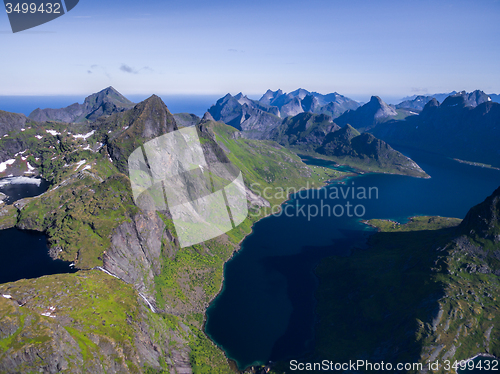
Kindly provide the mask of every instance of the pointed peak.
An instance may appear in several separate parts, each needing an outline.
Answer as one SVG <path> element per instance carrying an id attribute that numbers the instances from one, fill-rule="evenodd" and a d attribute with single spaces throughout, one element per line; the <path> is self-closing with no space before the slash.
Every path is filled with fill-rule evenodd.
<path id="1" fill-rule="evenodd" d="M 461 232 L 466 235 L 478 236 L 482 238 L 493 239 L 497 242 L 500 235 L 498 224 L 498 219 L 500 211 L 500 186 L 488 197 L 481 203 L 471 208 L 460 225 Z"/>
<path id="2" fill-rule="evenodd" d="M 160 102 L 164 104 L 161 98 L 155 94 L 152 95 L 148 98 L 143 101 L 145 102 Z"/>
<path id="3" fill-rule="evenodd" d="M 349 135 L 349 138 L 352 138 L 356 136 L 360 135 L 360 132 L 353 127 L 349 124 L 347 124 L 342 128 L 340 129 L 341 133 L 344 133 Z"/>
<path id="4" fill-rule="evenodd" d="M 215 120 L 211 114 L 207 111 L 202 118 L 201 123 L 206 122 L 215 121 Z"/>
<path id="5" fill-rule="evenodd" d="M 119 92 L 118 92 L 114 87 L 110 86 L 96 93 L 91 94 L 85 98 L 84 102 L 90 104 L 95 102 L 100 103 L 104 101 L 111 101 L 116 105 L 122 107 L 131 107 L 134 103 L 129 100 Z"/>
<path id="6" fill-rule="evenodd" d="M 378 96 L 371 96 L 370 103 L 376 103 L 381 105 L 383 103 L 382 99 Z"/>
<path id="7" fill-rule="evenodd" d="M 153 95 L 143 101 L 135 106 L 135 108 L 140 109 L 138 110 L 144 111 L 146 110 L 151 111 L 155 109 L 159 109 L 164 110 L 169 113 L 170 113 L 169 109 L 160 97 L 154 94 Z"/>
<path id="8" fill-rule="evenodd" d="M 108 87 L 102 90 L 101 92 L 106 91 L 110 91 L 118 93 L 118 91 L 112 86 L 108 86 Z"/>
<path id="9" fill-rule="evenodd" d="M 428 112 L 430 110 L 434 108 L 436 108 L 440 106 L 440 104 L 436 98 L 433 98 L 428 102 L 427 103 L 422 110 L 422 114 L 424 114 Z"/>

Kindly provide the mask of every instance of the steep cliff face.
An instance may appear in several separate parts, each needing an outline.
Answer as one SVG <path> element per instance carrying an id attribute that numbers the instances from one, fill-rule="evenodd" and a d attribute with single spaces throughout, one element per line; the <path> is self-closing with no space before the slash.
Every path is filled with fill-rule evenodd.
<path id="1" fill-rule="evenodd" d="M 156 305 L 154 290 L 154 276 L 158 276 L 161 271 L 161 262 L 162 246 L 163 242 L 170 248 L 172 248 L 170 242 L 173 236 L 165 230 L 166 226 L 159 216 L 154 212 L 140 213 L 134 216 L 132 220 L 124 222 L 115 229 L 111 237 L 111 244 L 108 250 L 103 254 L 103 268 L 129 284 L 133 284 L 135 288 L 145 296 L 151 304 Z"/>
<path id="2" fill-rule="evenodd" d="M 477 205 L 469 210 L 460 227 L 464 234 L 482 239 L 491 240 L 496 243 L 500 243 L 500 187 L 482 203 Z"/>
<path id="3" fill-rule="evenodd" d="M 361 134 L 348 123 L 341 129 L 330 116 L 324 114 L 302 113 L 286 119 L 269 134 L 269 139 L 274 140 L 284 146 L 289 147 L 297 152 L 304 152 L 318 157 L 327 156 L 336 162 L 353 166 L 361 170 L 393 173 L 423 177 L 428 177 L 426 173 L 413 161 L 392 148 L 385 142 L 367 133 Z"/>
<path id="4" fill-rule="evenodd" d="M 242 131 L 243 136 L 253 139 L 267 139 L 272 131 L 280 125 L 282 119 L 298 115 L 304 112 L 329 115 L 335 118 L 347 110 L 359 108 L 359 104 L 352 100 L 336 93 L 324 95 L 302 89 L 298 89 L 285 95 L 281 90 L 273 91 L 269 90 L 258 100 L 252 100 L 240 93 L 235 96 L 227 94 L 208 110 L 215 120 L 221 121 Z"/>

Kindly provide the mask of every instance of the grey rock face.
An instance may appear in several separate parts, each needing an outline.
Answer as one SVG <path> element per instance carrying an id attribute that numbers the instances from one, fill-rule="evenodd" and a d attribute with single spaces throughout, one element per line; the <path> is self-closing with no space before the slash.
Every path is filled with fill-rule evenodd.
<path id="1" fill-rule="evenodd" d="M 151 211 L 146 214 L 142 213 L 138 214 L 134 217 L 132 222 L 126 222 L 120 225 L 115 231 L 112 236 L 110 249 L 104 254 L 103 263 L 103 268 L 128 283 L 133 284 L 138 291 L 144 294 L 151 304 L 156 305 L 154 294 L 154 276 L 160 274 L 161 268 L 161 259 L 160 261 L 162 239 L 166 239 L 169 243 L 173 238 L 165 232 L 165 224 L 155 211 Z"/>
<path id="2" fill-rule="evenodd" d="M 251 100 L 241 94 L 233 96 L 229 94 L 218 100 L 216 104 L 209 109 L 210 114 L 214 120 L 221 121 L 242 131 L 246 137 L 260 139 L 265 137 L 265 134 L 280 123 L 279 113 L 279 109 L 275 107 L 269 107 L 257 101 Z"/>
<path id="3" fill-rule="evenodd" d="M 181 126 L 186 127 L 194 126 L 200 123 L 201 119 L 197 116 L 195 114 L 185 113 L 178 113 L 173 115 L 177 124 Z"/>
<path id="4" fill-rule="evenodd" d="M 29 119 L 23 114 L 12 113 L 3 111 L 0 110 L 0 138 L 12 131 L 17 133 L 21 131 L 21 129 L 25 127 L 26 123 Z"/>
<path id="5" fill-rule="evenodd" d="M 341 126 L 349 124 L 360 131 L 365 131 L 374 127 L 378 123 L 383 121 L 398 114 L 395 109 L 394 109 L 381 100 L 378 96 L 372 96 L 370 101 L 366 104 L 355 110 L 351 110 L 343 114 L 334 121 Z"/>

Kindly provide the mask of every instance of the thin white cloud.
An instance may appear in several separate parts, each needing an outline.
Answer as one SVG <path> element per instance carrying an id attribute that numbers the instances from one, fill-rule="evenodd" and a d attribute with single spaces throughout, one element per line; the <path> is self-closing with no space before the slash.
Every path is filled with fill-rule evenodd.
<path id="1" fill-rule="evenodd" d="M 126 64 L 122 63 L 120 67 L 120 70 L 123 72 L 131 74 L 138 74 L 144 71 L 154 72 L 153 71 L 153 69 L 149 68 L 151 67 L 146 66 L 139 69 L 136 69 Z"/>

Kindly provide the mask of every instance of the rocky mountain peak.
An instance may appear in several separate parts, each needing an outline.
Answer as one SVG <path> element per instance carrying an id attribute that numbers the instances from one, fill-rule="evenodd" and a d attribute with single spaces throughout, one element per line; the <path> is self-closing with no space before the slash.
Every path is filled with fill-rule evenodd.
<path id="1" fill-rule="evenodd" d="M 211 114 L 207 111 L 204 115 L 201 120 L 202 124 L 204 122 L 216 121 L 215 120 Z"/>
<path id="2" fill-rule="evenodd" d="M 471 208 L 460 225 L 459 227 L 464 234 L 471 235 L 492 240 L 497 243 L 500 243 L 500 186 L 483 202 Z"/>
<path id="3" fill-rule="evenodd" d="M 107 117 L 102 117 L 91 125 L 91 126 L 108 137 L 107 141 L 108 149 L 111 157 L 121 172 L 127 172 L 127 160 L 131 153 L 138 147 L 150 140 L 167 133 L 174 131 L 178 129 L 174 116 L 170 112 L 162 100 L 157 95 L 154 95 L 141 102 L 131 109 L 111 115 Z M 106 135 L 111 131 L 110 136 Z"/>
<path id="4" fill-rule="evenodd" d="M 462 108 L 463 107 L 467 106 L 466 98 L 465 95 L 461 95 L 460 93 L 455 95 L 449 96 L 445 99 L 441 105 L 442 108 L 451 107 L 455 107 L 457 106 Z"/>
<path id="5" fill-rule="evenodd" d="M 338 135 L 350 140 L 355 137 L 359 135 L 361 133 L 349 124 L 347 124 L 339 130 L 338 131 Z"/>
<path id="6" fill-rule="evenodd" d="M 52 120 L 66 122 L 84 122 L 93 121 L 102 116 L 109 115 L 132 108 L 135 104 L 126 98 L 111 86 L 86 97 L 83 104 L 75 103 L 65 108 L 55 109 L 48 108 L 44 109 L 38 108 L 29 114 L 29 118 L 40 122 Z"/>
<path id="7" fill-rule="evenodd" d="M 377 105 L 382 106 L 383 104 L 383 103 L 382 99 L 378 96 L 371 96 L 369 103 L 373 105 Z"/>
<path id="8" fill-rule="evenodd" d="M 469 106 L 475 107 L 485 102 L 487 102 L 492 101 L 490 96 L 484 93 L 483 91 L 479 90 L 475 90 L 474 92 L 468 93 L 464 91 L 459 92 L 452 96 L 453 97 L 463 97 L 465 104 Z"/>
<path id="9" fill-rule="evenodd" d="M 266 105 L 270 105 L 276 98 L 283 95 L 283 91 L 280 89 L 276 90 L 278 91 L 273 91 L 269 89 L 268 89 L 264 95 L 258 101 Z"/>
<path id="10" fill-rule="evenodd" d="M 437 99 L 433 98 L 425 105 L 424 109 L 424 111 L 426 107 L 427 108 L 439 107 L 440 104 L 439 103 Z"/>
<path id="11" fill-rule="evenodd" d="M 300 88 L 296 90 L 289 93 L 288 95 L 290 96 L 297 97 L 301 100 L 305 98 L 308 95 L 310 95 L 310 92 L 304 89 Z"/>
<path id="12" fill-rule="evenodd" d="M 119 107 L 131 107 L 134 103 L 129 100 L 121 94 L 111 86 L 106 88 L 85 98 L 84 103 L 92 107 L 99 106 L 106 102 L 110 102 L 114 104 Z"/>

